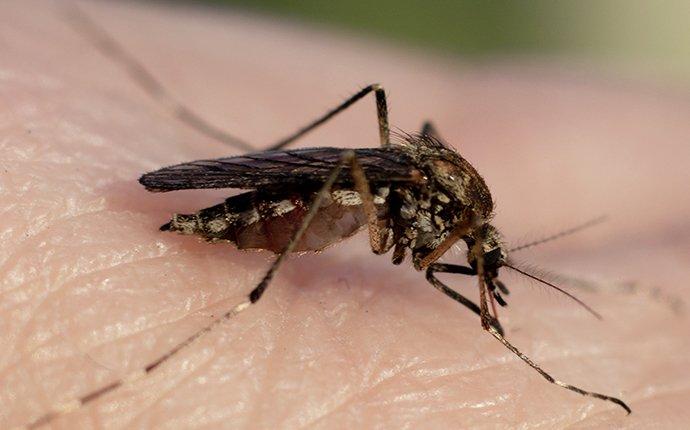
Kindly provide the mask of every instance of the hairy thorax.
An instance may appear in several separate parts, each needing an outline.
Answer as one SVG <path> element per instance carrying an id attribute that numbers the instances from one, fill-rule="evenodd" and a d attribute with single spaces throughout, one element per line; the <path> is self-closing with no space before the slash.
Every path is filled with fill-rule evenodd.
<path id="1" fill-rule="evenodd" d="M 418 183 L 397 184 L 391 190 L 392 200 L 391 221 L 396 247 L 393 258 L 394 263 L 399 264 L 404 258 L 406 249 L 410 249 L 416 267 L 446 239 L 456 226 L 464 224 L 483 224 L 491 217 L 493 205 L 490 193 L 483 179 L 471 165 L 454 151 L 438 146 L 427 148 L 415 146 L 407 151 L 422 174 L 421 179 Z"/>

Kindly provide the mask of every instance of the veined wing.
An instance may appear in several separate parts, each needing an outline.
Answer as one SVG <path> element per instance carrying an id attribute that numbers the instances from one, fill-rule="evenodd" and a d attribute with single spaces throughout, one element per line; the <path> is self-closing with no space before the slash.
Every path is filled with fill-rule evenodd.
<path id="1" fill-rule="evenodd" d="M 340 161 L 343 149 L 326 147 L 259 152 L 233 157 L 194 161 L 163 168 L 143 175 L 138 181 L 150 191 L 163 192 L 186 189 L 227 188 L 255 189 L 265 187 L 297 186 L 323 183 Z M 409 158 L 401 151 L 394 148 L 373 148 L 369 149 L 355 149 L 357 161 L 363 169 L 368 180 L 373 183 L 384 182 L 411 181 L 419 177 Z M 349 168 L 344 168 L 335 184 L 353 184 Z"/>

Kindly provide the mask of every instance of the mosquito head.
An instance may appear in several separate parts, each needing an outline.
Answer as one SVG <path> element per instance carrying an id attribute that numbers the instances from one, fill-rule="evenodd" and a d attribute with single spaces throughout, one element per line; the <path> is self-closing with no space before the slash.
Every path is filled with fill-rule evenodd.
<path id="1" fill-rule="evenodd" d="M 486 281 L 490 284 L 498 275 L 498 269 L 504 264 L 507 259 L 507 250 L 502 241 L 502 237 L 496 228 L 489 224 L 485 224 L 477 229 L 471 235 L 466 237 L 465 240 L 468 246 L 467 259 L 470 266 L 476 270 L 478 269 L 478 261 L 480 252 L 483 263 L 482 268 Z M 481 244 L 481 248 L 476 246 L 478 240 Z"/>

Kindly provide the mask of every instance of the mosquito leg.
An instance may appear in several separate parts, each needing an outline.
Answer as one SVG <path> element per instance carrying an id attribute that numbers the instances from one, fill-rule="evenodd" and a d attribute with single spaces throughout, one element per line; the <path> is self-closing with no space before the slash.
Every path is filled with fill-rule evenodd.
<path id="1" fill-rule="evenodd" d="M 140 61 L 130 54 L 111 36 L 73 2 L 69 2 L 62 6 L 67 20 L 75 30 L 91 43 L 104 55 L 125 69 L 135 83 L 153 99 L 161 105 L 172 115 L 183 123 L 204 135 L 231 147 L 248 151 L 256 150 L 252 145 L 210 124 L 189 108 L 175 99 L 170 93 Z"/>
<path id="2" fill-rule="evenodd" d="M 483 328 L 487 331 L 499 341 L 507 348 L 536 371 L 549 382 L 582 395 L 612 402 L 623 408 L 628 414 L 632 413 L 630 407 L 624 402 L 618 398 L 594 392 L 584 390 L 576 386 L 562 382 L 554 378 L 537 364 L 506 340 L 502 333 L 495 329 L 492 324 L 492 320 L 488 310 L 487 297 L 487 287 L 484 280 L 483 273 L 483 260 L 481 250 L 481 241 L 477 240 L 474 250 L 479 257 L 477 260 L 477 269 L 479 282 L 480 296 L 480 314 Z"/>
<path id="3" fill-rule="evenodd" d="M 284 147 L 300 138 L 319 126 L 323 124 L 355 103 L 373 91 L 375 93 L 378 121 L 380 141 L 381 146 L 385 147 L 390 145 L 390 138 L 387 103 L 384 89 L 378 84 L 371 84 L 358 92 L 344 102 L 321 117 L 289 136 L 268 147 L 267 150 L 276 150 Z"/>
<path id="4" fill-rule="evenodd" d="M 435 273 L 442 273 L 461 274 L 471 276 L 476 276 L 477 272 L 473 268 L 459 265 L 438 263 L 434 263 L 427 268 L 426 273 L 426 280 L 430 283 L 437 289 L 445 294 L 452 299 L 460 303 L 479 316 L 481 316 L 480 307 L 470 300 L 449 287 L 436 278 Z M 497 319 L 491 318 L 490 324 L 502 335 L 504 331 L 500 323 Z"/>

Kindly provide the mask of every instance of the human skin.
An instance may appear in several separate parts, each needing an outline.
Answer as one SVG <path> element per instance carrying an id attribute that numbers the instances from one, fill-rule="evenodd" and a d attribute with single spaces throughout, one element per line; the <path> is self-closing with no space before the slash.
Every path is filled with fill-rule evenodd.
<path id="1" fill-rule="evenodd" d="M 535 249 L 522 257 L 558 271 L 596 280 L 596 291 L 566 287 L 604 315 L 599 322 L 570 301 L 518 276 L 501 276 L 513 291 L 500 315 L 508 339 L 555 377 L 577 386 L 622 398 L 634 409 L 630 416 L 614 404 L 580 396 L 548 383 L 482 329 L 476 316 L 433 289 L 408 262 L 393 267 L 389 257 L 370 254 L 365 232 L 317 255 L 294 256 L 285 264 L 260 302 L 220 326 L 146 376 L 50 423 L 55 428 L 677 428 L 690 422 L 690 328 L 679 301 L 690 275 L 690 205 L 687 167 L 690 160 L 690 99 L 641 83 L 621 85 L 615 80 L 559 72 L 553 64 L 496 62 L 475 66 L 290 24 L 227 12 L 129 4 L 85 4 L 83 8 L 182 101 L 208 120 L 262 148 L 319 115 L 365 84 L 380 81 L 388 92 L 392 125 L 414 132 L 425 119 L 433 119 L 442 134 L 483 174 L 497 203 L 495 221 L 510 243 L 537 238 L 605 212 L 609 223 Z M 141 173 L 178 162 L 240 154 L 184 125 L 66 22 L 57 3 L 12 0 L 0 3 L 0 194 L 2 217 L 0 257 L 0 429 L 27 424 L 57 404 L 85 394 L 138 370 L 242 300 L 260 279 L 273 258 L 268 252 L 241 252 L 226 244 L 207 245 L 196 238 L 157 231 L 173 212 L 190 212 L 217 203 L 234 190 L 148 194 L 136 181 Z M 373 100 L 366 100 L 299 142 L 298 146 L 371 147 L 378 143 Z M 443 280 L 476 301 L 477 279 L 444 275 Z M 455 251 L 444 260 L 463 264 L 465 253 Z"/>

